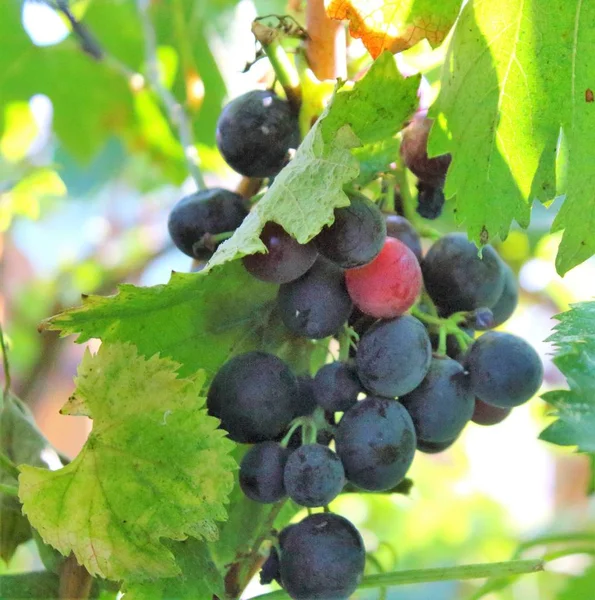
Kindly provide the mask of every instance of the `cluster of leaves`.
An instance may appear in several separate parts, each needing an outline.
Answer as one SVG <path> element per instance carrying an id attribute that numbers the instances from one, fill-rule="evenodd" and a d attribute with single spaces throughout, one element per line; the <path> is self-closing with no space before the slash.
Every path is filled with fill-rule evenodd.
<path id="1" fill-rule="evenodd" d="M 549 340 L 555 345 L 556 355 L 554 362 L 567 379 L 570 389 L 552 391 L 544 394 L 543 398 L 554 407 L 556 419 L 541 435 L 541 439 L 562 445 L 577 446 L 580 451 L 595 454 L 595 398 L 593 394 L 595 387 L 595 371 L 593 367 L 595 363 L 595 301 L 576 304 L 567 312 L 558 315 L 559 322 Z"/>

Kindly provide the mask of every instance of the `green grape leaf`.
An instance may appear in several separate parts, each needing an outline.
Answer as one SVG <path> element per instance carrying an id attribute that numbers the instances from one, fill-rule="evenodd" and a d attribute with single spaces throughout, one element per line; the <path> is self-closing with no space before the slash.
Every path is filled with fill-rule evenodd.
<path id="1" fill-rule="evenodd" d="M 65 414 L 90 416 L 94 422 L 93 430 L 80 454 L 64 468 L 53 472 L 22 465 L 19 480 L 19 493 L 24 513 L 45 541 L 66 555 L 73 551 L 79 563 L 92 574 L 111 579 L 139 580 L 174 576 L 181 573 L 172 553 L 160 539 L 182 540 L 189 536 L 214 540 L 218 534 L 216 522 L 226 519 L 225 503 L 232 488 L 235 462 L 229 453 L 234 445 L 217 426 L 219 421 L 207 415 L 200 393 L 204 380 L 202 372 L 186 380 L 176 376 L 179 364 L 156 355 L 148 359 L 140 356 L 132 344 L 103 344 L 96 355 L 86 353 L 79 367 L 75 392 L 60 412 Z"/>
<path id="2" fill-rule="evenodd" d="M 239 262 L 204 273 L 173 273 L 169 283 L 148 288 L 137 287 L 127 284 L 119 286 L 119 294 L 110 297 L 92 296 L 84 298 L 83 305 L 66 311 L 46 321 L 42 327 L 61 330 L 62 335 L 80 333 L 78 343 L 95 337 L 107 342 L 130 342 L 136 345 L 140 353 L 147 357 L 159 353 L 182 364 L 181 375 L 187 375 L 203 368 L 210 378 L 231 355 L 259 347 L 266 332 L 270 309 L 277 292 L 277 286 L 263 283 L 250 276 Z"/>
<path id="3" fill-rule="evenodd" d="M 501 2 L 470 2 L 465 5 L 456 26 L 444 66 L 440 94 L 430 114 L 438 117 L 429 140 L 429 154 L 434 155 L 450 152 L 453 158 L 445 183 L 445 196 L 456 197 L 456 217 L 476 242 L 484 244 L 497 236 L 505 238 L 514 219 L 525 228 L 529 222 L 531 204 L 534 198 L 546 203 L 552 201 L 557 192 L 556 154 L 561 127 L 567 144 L 568 172 L 565 177 L 566 200 L 554 223 L 553 231 L 565 229 L 557 260 L 557 268 L 561 275 L 595 253 L 595 188 L 592 177 L 595 167 L 595 156 L 591 150 L 595 142 L 595 131 L 591 125 L 595 116 L 592 74 L 595 69 L 595 49 L 590 41 L 590 27 L 595 18 L 595 4 L 579 1 L 553 0 L 544 11 L 534 3 L 505 0 Z"/>
<path id="4" fill-rule="evenodd" d="M 59 463 L 57 454 L 36 426 L 29 410 L 20 400 L 11 394 L 4 396 L 0 390 L 0 451 L 16 465 L 27 464 L 47 468 L 46 459 L 50 458 Z M 0 515 L 2 523 L 0 530 L 0 557 L 7 562 L 11 559 L 17 547 L 32 538 L 32 531 L 28 520 L 23 516 L 20 503 L 17 498 L 0 495 Z M 17 485 L 17 479 L 0 469 L 0 483 L 8 485 Z"/>
<path id="5" fill-rule="evenodd" d="M 578 446 L 579 451 L 595 453 L 595 371 L 593 367 L 595 363 L 595 301 L 574 304 L 570 310 L 557 316 L 559 322 L 556 326 L 553 335 L 548 339 L 556 345 L 556 355 L 553 361 L 567 379 L 569 390 L 557 390 L 545 393 L 542 398 L 554 407 L 557 419 L 541 433 L 541 439 L 560 445 Z"/>
<path id="6" fill-rule="evenodd" d="M 173 598 L 180 600 L 210 599 L 214 597 L 225 598 L 225 588 L 222 576 L 213 563 L 207 544 L 192 538 L 179 542 L 166 541 L 165 545 L 170 549 L 181 571 L 180 575 L 174 579 L 162 578 L 151 581 L 127 583 L 123 588 L 125 600 L 164 600 Z"/>
<path id="7" fill-rule="evenodd" d="M 390 169 L 390 165 L 395 161 L 399 154 L 399 149 L 400 143 L 398 139 L 394 138 L 387 139 L 360 147 L 353 150 L 353 155 L 357 158 L 360 163 L 360 173 L 354 182 L 361 186 L 365 186 L 374 180 L 380 175 Z"/>
<path id="8" fill-rule="evenodd" d="M 277 222 L 300 243 L 307 243 L 326 225 L 333 222 L 335 208 L 349 205 L 349 199 L 343 191 L 343 186 L 358 177 L 358 161 L 350 151 L 360 145 L 389 139 L 396 134 L 413 111 L 416 103 L 416 92 L 420 77 L 403 78 L 398 71 L 394 57 L 389 53 L 383 53 L 374 63 L 366 75 L 348 91 L 336 91 L 329 105 L 301 143 L 294 158 L 275 179 L 272 185 L 231 238 L 223 243 L 209 263 L 208 268 L 258 252 L 265 252 L 266 248 L 259 238 L 263 226 L 269 221 Z"/>
<path id="9" fill-rule="evenodd" d="M 35 94 L 45 94 L 51 99 L 53 108 L 53 127 L 62 144 L 77 158 L 88 160 L 98 151 L 112 133 L 130 132 L 135 127 L 131 88 L 125 76 L 105 60 L 99 62 L 82 52 L 75 36 L 70 35 L 61 43 L 48 47 L 35 46 L 25 31 L 21 21 L 22 2 L 9 1 L 0 3 L 0 38 L 4 42 L 0 58 L 0 70 L 3 74 L 0 84 L 0 115 L 11 102 L 27 102 Z M 113 0 L 91 3 L 85 14 L 85 24 L 95 35 L 102 46 L 134 70 L 141 64 L 143 46 L 134 5 Z M 0 116 L 0 130 L 3 124 Z"/>
<path id="10" fill-rule="evenodd" d="M 383 52 L 374 62 L 364 77 L 350 89 L 338 93 L 334 98 L 327 116 L 321 124 L 325 141 L 329 141 L 343 125 L 348 124 L 362 144 L 369 144 L 390 138 L 396 134 L 415 110 L 417 103 L 417 91 L 420 81 L 420 74 L 405 79 L 399 72 L 393 55 L 389 52 Z"/>

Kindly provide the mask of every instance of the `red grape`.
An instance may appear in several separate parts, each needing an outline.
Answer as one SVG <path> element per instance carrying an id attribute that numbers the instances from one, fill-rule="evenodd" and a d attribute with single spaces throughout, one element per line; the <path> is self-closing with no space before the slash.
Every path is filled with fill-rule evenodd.
<path id="1" fill-rule="evenodd" d="M 380 253 L 372 262 L 359 268 L 347 270 L 345 274 L 348 292 L 355 305 L 364 313 L 377 318 L 392 318 L 401 315 L 409 309 L 414 303 L 421 290 L 422 282 L 422 275 L 418 260 L 413 252 L 403 243 L 398 239 L 387 237 Z"/>

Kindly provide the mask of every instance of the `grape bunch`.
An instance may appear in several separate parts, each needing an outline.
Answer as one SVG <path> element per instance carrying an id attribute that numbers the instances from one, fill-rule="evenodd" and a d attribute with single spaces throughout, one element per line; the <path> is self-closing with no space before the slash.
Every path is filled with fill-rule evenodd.
<path id="1" fill-rule="evenodd" d="M 314 375 L 293 372 L 281 358 L 258 350 L 234 356 L 217 373 L 208 392 L 207 407 L 234 441 L 251 444 L 240 465 L 239 484 L 247 497 L 257 502 L 272 503 L 288 498 L 304 508 L 327 507 L 347 485 L 368 492 L 389 492 L 407 476 L 416 450 L 426 453 L 442 452 L 456 441 L 469 421 L 488 426 L 502 421 L 513 408 L 529 400 L 539 389 L 543 373 L 539 356 L 529 344 L 515 335 L 492 330 L 511 316 L 519 299 L 514 274 L 490 245 L 480 253 L 463 234 L 446 234 L 422 257 L 419 237 L 405 218 L 383 214 L 367 197 L 352 195 L 350 207 L 336 209 L 334 221 L 309 243 L 301 246 L 277 224 L 267 224 L 260 237 L 270 252 L 243 258 L 246 269 L 258 279 L 279 284 L 276 309 L 290 333 L 310 339 L 322 339 L 352 331 L 353 357 L 324 364 Z M 348 598 L 363 574 L 364 550 L 355 527 L 341 517 L 327 512 L 314 514 L 282 531 L 261 576 L 264 582 L 276 579 L 293 599 Z M 417 302 L 423 287 L 428 298 Z M 312 551 L 321 555 L 313 561 Z"/>
<path id="2" fill-rule="evenodd" d="M 519 302 L 515 275 L 490 245 L 479 251 L 463 234 L 445 234 L 423 254 L 419 233 L 403 216 L 383 214 L 376 203 L 361 193 L 349 190 L 349 205 L 334 210 L 334 219 L 307 244 L 299 244 L 278 222 L 266 222 L 259 237 L 267 252 L 244 256 L 242 265 L 253 278 L 279 286 L 274 311 L 291 339 L 323 340 L 328 348 L 331 337 L 341 342 L 340 358 L 319 367 L 315 372 L 294 371 L 281 357 L 259 349 L 232 356 L 215 374 L 207 394 L 207 409 L 233 441 L 248 445 L 240 465 L 239 484 L 247 499 L 268 505 L 289 499 L 311 513 L 306 518 L 281 530 L 261 573 L 262 583 L 276 580 L 294 600 L 339 600 L 349 598 L 364 575 L 365 549 L 360 533 L 347 519 L 329 512 L 328 505 L 346 489 L 390 494 L 407 476 L 416 452 L 438 453 L 453 445 L 469 422 L 493 426 L 534 395 L 542 384 L 543 368 L 535 349 L 518 336 L 494 330 L 511 316 Z M 270 92 L 250 92 L 231 102 L 220 114 L 216 138 L 222 155 L 237 172 L 250 177 L 272 178 L 281 170 L 299 141 L 297 121 L 288 104 Z M 169 228 L 174 243 L 189 256 L 206 260 L 215 249 L 220 235 L 234 231 L 249 212 L 240 195 L 218 188 L 198 192 L 180 201 L 170 213 Z M 442 188 L 450 156 L 428 159 L 426 148 L 429 121 L 417 119 L 404 132 L 401 152 L 405 163 L 419 178 L 419 213 L 431 219 L 438 215 L 444 200 Z M 312 513 L 311 509 L 324 507 L 325 513 Z"/>

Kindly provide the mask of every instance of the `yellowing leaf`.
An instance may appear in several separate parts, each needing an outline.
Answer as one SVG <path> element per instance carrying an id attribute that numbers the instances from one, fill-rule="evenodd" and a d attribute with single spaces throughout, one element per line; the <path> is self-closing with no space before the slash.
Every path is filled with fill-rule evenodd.
<path id="1" fill-rule="evenodd" d="M 143 580 L 177 575 L 180 571 L 170 550 L 162 543 L 161 538 L 182 540 L 190 536 L 214 541 L 218 534 L 215 522 L 226 519 L 225 503 L 233 485 L 234 460 L 228 454 L 233 445 L 217 427 L 219 421 L 207 415 L 200 393 L 204 375 L 186 379 L 177 377 L 178 363 L 156 356 L 146 359 L 138 355 L 135 347 L 129 344 L 105 344 L 95 356 L 87 352 L 79 368 L 76 391 L 61 411 L 66 414 L 89 415 L 94 421 L 93 430 L 81 453 L 65 468 L 52 472 L 28 466 L 21 466 L 19 493 L 24 512 L 45 541 L 66 555 L 72 552 L 91 574 L 113 579 Z"/>
<path id="2" fill-rule="evenodd" d="M 349 20 L 350 32 L 353 37 L 361 39 L 371 55 L 376 59 L 385 49 L 395 53 L 411 47 L 423 39 L 427 39 L 433 47 L 439 45 L 447 35 L 455 20 L 461 4 L 460 0 L 401 0 L 327 0 L 327 14 L 331 19 Z"/>

